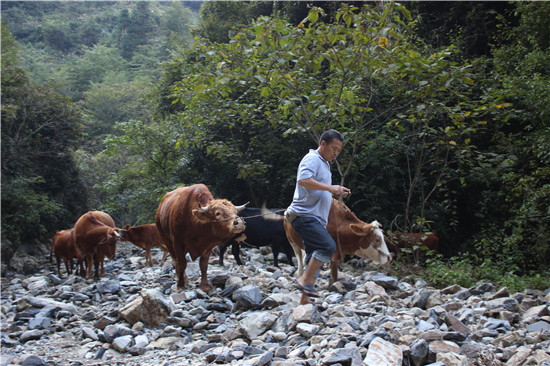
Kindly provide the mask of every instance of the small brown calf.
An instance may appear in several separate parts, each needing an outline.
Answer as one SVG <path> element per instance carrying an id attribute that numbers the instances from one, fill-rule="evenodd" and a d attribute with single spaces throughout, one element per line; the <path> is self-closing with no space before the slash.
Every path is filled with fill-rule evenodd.
<path id="1" fill-rule="evenodd" d="M 125 225 L 121 230 L 121 236 L 122 240 L 131 242 L 133 244 L 145 250 L 146 267 L 152 266 L 154 265 L 151 254 L 152 247 L 158 247 L 162 249 L 164 253 L 160 265 L 163 264 L 168 254 L 169 254 L 168 249 L 162 240 L 158 231 L 156 224 L 147 224 L 143 225 L 131 227 L 129 225 Z"/>

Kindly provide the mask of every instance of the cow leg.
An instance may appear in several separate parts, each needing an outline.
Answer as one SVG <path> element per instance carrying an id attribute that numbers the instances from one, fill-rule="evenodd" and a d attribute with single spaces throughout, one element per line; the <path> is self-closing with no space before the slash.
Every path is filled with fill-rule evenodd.
<path id="1" fill-rule="evenodd" d="M 232 244 L 232 253 L 234 257 L 237 264 L 239 265 L 243 265 L 242 261 L 240 257 L 240 246 L 239 242 L 235 241 Z"/>
<path id="2" fill-rule="evenodd" d="M 292 247 L 297 260 L 297 276 L 299 277 L 303 274 L 304 270 L 304 263 L 303 265 L 304 259 L 303 252 L 301 248 L 297 245 L 290 241 Z"/>
<path id="3" fill-rule="evenodd" d="M 163 256 L 161 261 L 159 265 L 160 266 L 162 266 L 163 265 L 165 261 L 167 256 L 168 256 L 169 252 L 164 250 L 163 251 Z"/>
<path id="4" fill-rule="evenodd" d="M 99 279 L 100 264 L 97 253 L 94 257 L 94 277 L 95 279 Z"/>
<path id="5" fill-rule="evenodd" d="M 72 274 L 71 273 L 71 268 L 70 264 L 71 264 L 69 259 L 67 258 L 65 258 L 64 261 L 67 274 L 68 275 Z"/>
<path id="6" fill-rule="evenodd" d="M 56 256 L 56 260 L 58 273 L 58 276 L 61 277 L 60 264 L 61 266 L 61 258 Z"/>
<path id="7" fill-rule="evenodd" d="M 86 279 L 90 279 L 92 277 L 93 271 L 94 260 L 93 259 L 93 254 L 91 253 L 87 253 L 85 257 L 86 263 Z"/>
<path id="8" fill-rule="evenodd" d="M 295 254 L 293 250 L 290 249 L 292 248 L 285 245 L 283 245 L 285 255 L 287 256 L 288 261 L 290 265 L 293 265 L 293 263 L 292 259 Z"/>
<path id="9" fill-rule="evenodd" d="M 220 266 L 224 267 L 224 257 L 226 250 L 229 245 L 229 242 L 225 242 L 227 243 L 224 243 L 218 247 L 219 249 L 219 264 Z"/>
<path id="10" fill-rule="evenodd" d="M 331 260 L 330 265 L 331 277 L 329 281 L 329 288 L 333 284 L 338 281 L 338 270 L 339 264 L 340 262 L 335 260 Z"/>
<path id="11" fill-rule="evenodd" d="M 68 264 L 67 271 L 68 275 L 71 275 L 73 272 L 73 264 L 74 266 L 73 258 L 71 258 L 68 260 Z"/>
<path id="12" fill-rule="evenodd" d="M 84 261 L 82 259 L 78 259 L 77 262 L 77 271 L 78 273 L 75 272 L 75 274 L 77 274 L 81 276 L 85 276 L 85 274 Z"/>
<path id="13" fill-rule="evenodd" d="M 186 282 L 185 280 L 186 276 L 185 272 L 186 270 L 187 264 L 187 260 L 185 255 L 179 256 L 180 260 L 175 260 L 176 273 L 178 278 L 177 287 L 180 288 L 185 288 Z"/>
<path id="14" fill-rule="evenodd" d="M 208 263 L 210 255 L 210 253 L 209 253 L 200 257 L 199 263 L 201 274 L 201 280 L 199 286 L 200 289 L 208 293 L 212 288 L 211 287 L 208 283 L 207 273 Z"/>
<path id="15" fill-rule="evenodd" d="M 279 246 L 276 244 L 272 244 L 271 247 L 272 247 L 272 251 L 274 259 L 274 265 L 275 267 L 279 267 L 278 261 L 278 257 L 280 252 Z"/>
<path id="16" fill-rule="evenodd" d="M 147 246 L 145 250 L 145 255 L 146 261 L 145 266 L 148 267 L 152 267 L 153 265 L 152 257 L 151 252 L 151 247 Z"/>

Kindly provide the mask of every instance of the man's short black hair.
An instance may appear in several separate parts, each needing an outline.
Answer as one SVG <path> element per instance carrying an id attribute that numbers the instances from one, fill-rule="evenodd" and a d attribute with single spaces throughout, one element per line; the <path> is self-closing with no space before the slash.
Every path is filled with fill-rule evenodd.
<path id="1" fill-rule="evenodd" d="M 337 139 L 343 142 L 343 138 L 342 134 L 337 131 L 333 129 L 329 129 L 322 134 L 320 138 L 319 145 L 321 145 L 321 142 L 324 141 L 328 144 L 330 144 L 331 143 L 333 139 Z"/>

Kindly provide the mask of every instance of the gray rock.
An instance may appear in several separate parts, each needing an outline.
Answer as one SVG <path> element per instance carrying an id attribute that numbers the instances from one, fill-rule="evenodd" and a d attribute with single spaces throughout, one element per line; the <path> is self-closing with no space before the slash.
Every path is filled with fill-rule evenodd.
<path id="1" fill-rule="evenodd" d="M 146 347 L 149 343 L 150 342 L 148 336 L 144 334 L 142 334 L 135 337 L 134 342 L 136 347 L 142 348 Z"/>
<path id="2" fill-rule="evenodd" d="M 489 318 L 485 323 L 483 327 L 490 330 L 497 330 L 502 329 L 506 331 L 511 329 L 511 326 L 509 322 L 505 320 Z"/>
<path id="3" fill-rule="evenodd" d="M 257 366 L 261 366 L 270 365 L 273 360 L 274 354 L 273 356 L 273 352 L 269 351 L 263 353 L 259 356 L 252 359 L 253 362 L 252 365 Z"/>
<path id="4" fill-rule="evenodd" d="M 120 315 L 131 324 L 135 324 L 138 320 L 150 326 L 155 327 L 161 322 L 165 320 L 168 316 L 175 308 L 174 304 L 157 289 L 146 289 L 141 292 L 139 297 L 124 306 L 120 311 Z"/>
<path id="5" fill-rule="evenodd" d="M 96 288 L 99 293 L 102 294 L 112 294 L 116 293 L 120 291 L 121 285 L 119 280 L 105 280 L 96 284 Z"/>
<path id="6" fill-rule="evenodd" d="M 34 355 L 29 355 L 31 356 L 26 357 L 22 363 L 21 362 L 21 366 L 46 366 L 47 364 L 43 359 L 38 356 Z"/>
<path id="7" fill-rule="evenodd" d="M 291 301 L 291 297 L 287 294 L 281 293 L 276 293 L 269 295 L 261 304 L 263 308 L 270 309 L 289 303 Z"/>
<path id="8" fill-rule="evenodd" d="M 419 330 L 421 331 L 425 331 L 436 328 L 435 327 L 435 325 L 426 321 L 422 320 L 419 320 L 415 327 Z"/>
<path id="9" fill-rule="evenodd" d="M 435 291 L 433 290 L 423 288 L 414 295 L 413 296 L 412 301 L 412 305 L 413 307 L 417 307 L 422 309 L 426 309 L 426 306 L 428 299 Z"/>
<path id="10" fill-rule="evenodd" d="M 46 329 L 50 327 L 51 325 L 51 321 L 49 318 L 43 317 L 36 317 L 34 318 L 29 320 L 27 328 L 30 330 L 39 329 Z"/>
<path id="11" fill-rule="evenodd" d="M 262 302 L 262 295 L 260 289 L 255 285 L 247 285 L 236 290 L 233 294 L 232 298 L 240 308 L 247 309 L 252 309 L 256 308 L 260 306 Z"/>
<path id="12" fill-rule="evenodd" d="M 535 323 L 527 325 L 526 327 L 526 331 L 529 332 L 550 332 L 550 323 L 541 320 Z"/>
<path id="13" fill-rule="evenodd" d="M 44 331 L 42 330 L 37 329 L 33 330 L 30 330 L 22 333 L 20 337 L 20 342 L 24 343 L 28 341 L 33 340 L 39 339 L 44 335 Z"/>
<path id="14" fill-rule="evenodd" d="M 486 302 L 486 306 L 488 310 L 505 310 L 513 312 L 515 312 L 519 311 L 519 304 L 517 300 L 513 298 L 508 297 L 506 298 L 499 298 Z"/>
<path id="15" fill-rule="evenodd" d="M 340 364 L 342 365 L 359 366 L 363 366 L 361 353 L 359 352 L 358 348 L 354 347 L 348 347 L 346 348 L 340 348 L 332 350 L 328 350 L 319 363 L 323 366 L 334 365 Z"/>
<path id="16" fill-rule="evenodd" d="M 119 352 L 124 353 L 128 350 L 132 343 L 133 339 L 131 335 L 126 335 L 115 338 L 112 343 L 112 347 Z"/>
<path id="17" fill-rule="evenodd" d="M 319 332 L 320 328 L 318 325 L 311 324 L 307 323 L 298 323 L 296 327 L 297 332 L 301 334 L 303 336 L 307 338 L 310 338 Z"/>
<path id="18" fill-rule="evenodd" d="M 369 280 L 374 282 L 378 285 L 383 287 L 387 290 L 393 290 L 398 289 L 398 279 L 382 274 L 377 274 L 370 278 L 371 279 Z"/>
<path id="19" fill-rule="evenodd" d="M 210 349 L 204 353 L 205 360 L 210 363 L 229 363 L 235 359 L 230 348 L 228 347 L 217 347 Z"/>
<path id="20" fill-rule="evenodd" d="M 418 339 L 411 344 L 410 349 L 410 357 L 412 366 L 418 366 L 423 365 L 426 360 L 428 356 L 428 343 L 423 339 Z"/>
<path id="21" fill-rule="evenodd" d="M 78 308 L 72 304 L 65 303 L 56 301 L 55 300 L 43 297 L 28 297 L 24 299 L 33 307 L 42 308 L 52 306 L 56 308 L 68 311 L 74 314 L 78 312 Z"/>
<path id="22" fill-rule="evenodd" d="M 176 337 L 180 335 L 182 328 L 180 327 L 166 326 L 168 327 L 165 327 L 162 333 L 162 337 Z"/>
<path id="23" fill-rule="evenodd" d="M 84 338 L 88 338 L 93 340 L 95 341 L 99 340 L 99 338 L 97 334 L 92 328 L 88 327 L 83 327 L 82 330 L 82 334 Z"/>
<path id="24" fill-rule="evenodd" d="M 259 312 L 252 312 L 246 315 L 239 323 L 244 335 L 251 340 L 256 339 L 260 335 L 270 329 L 277 319 L 277 317 L 275 314 L 265 311 Z"/>
<path id="25" fill-rule="evenodd" d="M 292 314 L 293 320 L 297 323 L 302 322 L 315 323 L 318 321 L 319 315 L 315 307 L 311 304 L 304 305 L 299 305 L 294 309 Z"/>
<path id="26" fill-rule="evenodd" d="M 373 340 L 378 337 L 379 337 L 385 340 L 389 340 L 390 336 L 388 332 L 385 328 L 379 328 L 374 331 L 368 333 L 363 339 L 360 343 L 360 347 L 368 347 Z"/>
<path id="27" fill-rule="evenodd" d="M 490 292 L 494 290 L 494 285 L 493 285 L 490 283 L 486 283 L 470 288 L 470 293 L 474 295 L 481 295 Z"/>

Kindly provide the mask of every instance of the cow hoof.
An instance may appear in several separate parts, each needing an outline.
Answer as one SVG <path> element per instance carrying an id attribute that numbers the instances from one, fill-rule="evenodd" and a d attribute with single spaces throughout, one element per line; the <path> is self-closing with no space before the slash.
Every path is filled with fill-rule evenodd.
<path id="1" fill-rule="evenodd" d="M 209 285 L 199 285 L 199 289 L 203 291 L 207 294 L 208 294 L 212 291 L 212 287 Z"/>

